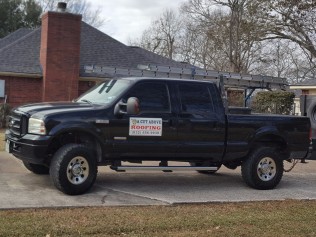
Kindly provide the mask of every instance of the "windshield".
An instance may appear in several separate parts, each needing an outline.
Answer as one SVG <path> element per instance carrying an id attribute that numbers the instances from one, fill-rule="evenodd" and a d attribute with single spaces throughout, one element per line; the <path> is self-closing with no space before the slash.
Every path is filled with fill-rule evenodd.
<path id="1" fill-rule="evenodd" d="M 81 96 L 75 101 L 77 102 L 81 102 L 95 104 L 108 104 L 115 100 L 118 96 L 119 96 L 128 88 L 130 84 L 130 80 L 112 80 L 100 84 L 96 86 Z"/>

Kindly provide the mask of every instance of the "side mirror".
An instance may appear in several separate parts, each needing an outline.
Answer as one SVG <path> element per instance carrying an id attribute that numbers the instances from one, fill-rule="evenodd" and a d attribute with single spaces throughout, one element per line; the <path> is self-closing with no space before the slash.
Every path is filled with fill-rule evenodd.
<path id="1" fill-rule="evenodd" d="M 140 110 L 140 107 L 138 98 L 134 97 L 130 97 L 127 102 L 126 107 L 126 111 L 128 115 L 134 115 L 139 114 Z"/>
<path id="2" fill-rule="evenodd" d="M 116 116 L 120 116 L 124 114 L 133 115 L 135 115 L 139 113 L 140 111 L 139 101 L 138 98 L 134 97 L 130 97 L 127 101 L 127 103 L 125 103 L 121 101 L 116 104 L 114 109 L 114 113 Z"/>

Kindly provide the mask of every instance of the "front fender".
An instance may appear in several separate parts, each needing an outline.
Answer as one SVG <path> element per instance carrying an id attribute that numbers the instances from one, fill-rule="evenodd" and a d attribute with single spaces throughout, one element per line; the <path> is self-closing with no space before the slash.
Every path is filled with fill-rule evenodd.
<path id="1" fill-rule="evenodd" d="M 92 124 L 84 122 L 74 121 L 66 121 L 68 122 L 61 123 L 57 125 L 50 130 L 48 134 L 50 136 L 55 137 L 63 133 L 71 131 L 83 132 L 91 135 L 94 137 L 102 144 L 102 130 L 96 127 Z"/>

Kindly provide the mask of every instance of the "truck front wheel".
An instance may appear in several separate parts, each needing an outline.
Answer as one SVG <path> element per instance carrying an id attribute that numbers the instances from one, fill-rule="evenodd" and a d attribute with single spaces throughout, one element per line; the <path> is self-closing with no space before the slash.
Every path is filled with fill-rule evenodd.
<path id="1" fill-rule="evenodd" d="M 93 156 L 93 152 L 87 147 L 83 145 L 75 144 L 69 144 L 62 147 L 57 151 L 53 157 L 50 167 L 50 172 L 51 178 L 55 186 L 61 191 L 67 194 L 72 195 L 77 195 L 82 194 L 89 190 L 93 185 L 96 179 L 97 173 L 97 167 L 96 160 Z"/>
<path id="2" fill-rule="evenodd" d="M 279 159 L 278 154 L 273 148 L 267 147 L 260 147 L 251 153 L 246 161 L 242 163 L 241 170 L 244 181 L 251 187 L 256 189 L 263 190 L 272 189 L 278 185 L 283 175 L 283 160 Z"/>

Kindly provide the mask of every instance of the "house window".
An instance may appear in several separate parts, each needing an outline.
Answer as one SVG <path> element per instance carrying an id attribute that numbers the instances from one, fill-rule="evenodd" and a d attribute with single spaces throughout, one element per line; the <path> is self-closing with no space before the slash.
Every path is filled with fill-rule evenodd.
<path id="1" fill-rule="evenodd" d="M 5 80 L 0 80 L 0 98 L 4 98 L 5 96 Z"/>

